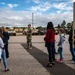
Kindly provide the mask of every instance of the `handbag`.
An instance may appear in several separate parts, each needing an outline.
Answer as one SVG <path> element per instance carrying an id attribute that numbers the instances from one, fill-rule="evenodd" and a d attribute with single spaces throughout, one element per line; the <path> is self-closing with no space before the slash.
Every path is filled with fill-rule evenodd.
<path id="1" fill-rule="evenodd" d="M 45 45 L 46 48 L 47 46 L 47 42 L 45 40 L 46 37 L 44 37 Z"/>
<path id="2" fill-rule="evenodd" d="M 48 43 L 46 41 L 45 43 L 45 47 L 47 47 Z"/>

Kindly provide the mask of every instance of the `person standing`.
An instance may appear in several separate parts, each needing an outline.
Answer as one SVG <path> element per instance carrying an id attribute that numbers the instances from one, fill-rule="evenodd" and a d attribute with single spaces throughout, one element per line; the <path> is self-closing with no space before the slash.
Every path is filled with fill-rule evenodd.
<path id="1" fill-rule="evenodd" d="M 6 54 L 4 48 L 4 44 L 2 39 L 3 39 L 2 29 L 0 29 L 0 43 L 1 55 L 0 53 L 2 60 L 3 58 L 3 62 L 5 70 L 4 71 L 6 72 L 11 70 L 8 68 L 6 57 Z M 1 63 L 1 59 L 0 61 Z"/>
<path id="2" fill-rule="evenodd" d="M 2 26 L 3 35 L 3 39 L 5 46 L 4 44 L 6 54 L 6 58 L 10 57 L 9 56 L 8 46 L 9 34 L 4 26 Z"/>
<path id="3" fill-rule="evenodd" d="M 28 27 L 26 35 L 27 37 L 27 47 L 28 49 L 32 49 L 32 33 L 31 24 L 29 24 Z"/>
<path id="4" fill-rule="evenodd" d="M 69 38 L 68 39 L 70 47 L 70 51 L 72 56 L 72 61 L 74 61 L 75 63 L 75 51 L 73 47 L 73 22 L 72 20 L 72 25 L 70 31 Z"/>
<path id="5" fill-rule="evenodd" d="M 60 56 L 60 59 L 56 61 L 58 62 L 62 62 L 63 60 L 63 55 L 62 54 L 65 42 L 65 38 L 64 31 L 63 29 L 60 29 L 59 33 L 60 31 L 60 38 L 58 44 L 58 52 Z"/>
<path id="6" fill-rule="evenodd" d="M 55 40 L 55 30 L 52 22 L 48 22 L 47 26 L 47 30 L 46 35 L 44 39 L 46 43 L 47 51 L 48 49 L 49 58 L 49 62 L 47 66 L 48 67 L 53 67 L 51 66 L 55 64 L 55 50 L 53 48 Z"/>

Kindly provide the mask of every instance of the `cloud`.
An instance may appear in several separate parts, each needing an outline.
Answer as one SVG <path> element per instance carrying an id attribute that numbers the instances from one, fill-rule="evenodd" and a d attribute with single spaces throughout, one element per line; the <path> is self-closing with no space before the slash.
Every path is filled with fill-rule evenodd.
<path id="1" fill-rule="evenodd" d="M 62 13 L 64 14 L 60 13 L 56 13 L 58 14 L 53 13 L 49 15 L 49 19 L 54 22 L 54 24 L 55 26 L 62 23 L 63 20 L 66 20 L 66 22 L 71 22 L 73 19 L 73 13 L 69 11 L 65 12 Z"/>
<path id="2" fill-rule="evenodd" d="M 19 5 L 17 4 L 7 4 L 10 8 L 17 7 Z"/>
<path id="3" fill-rule="evenodd" d="M 5 3 L 3 2 L 0 3 L 3 5 L 5 5 Z"/>
<path id="4" fill-rule="evenodd" d="M 35 0 L 37 4 L 33 4 L 36 6 L 31 6 L 29 9 L 29 11 L 24 10 L 22 11 L 23 10 L 19 11 L 21 10 L 15 11 L 14 9 L 12 10 L 13 7 L 17 7 L 19 5 L 17 4 L 6 4 L 11 8 L 6 8 L 6 7 L 2 9 L 1 7 L 0 10 L 0 26 L 4 25 L 5 26 L 18 26 L 23 27 L 21 26 L 26 27 L 30 22 L 32 25 L 32 14 L 34 11 L 33 20 L 33 26 L 46 26 L 47 24 L 47 22 L 52 21 L 55 27 L 56 26 L 59 24 L 62 24 L 60 23 L 64 20 L 66 20 L 66 22 L 71 22 L 73 19 L 73 8 L 70 4 L 72 3 L 59 2 L 61 3 L 51 3 L 46 1 L 41 3 L 41 0 Z"/>
<path id="5" fill-rule="evenodd" d="M 65 3 L 57 3 L 59 4 L 55 3 L 52 5 L 52 6 L 57 9 L 64 10 L 72 10 L 73 9 L 72 6 L 69 5 Z"/>
<path id="6" fill-rule="evenodd" d="M 26 27 L 30 22 L 32 25 L 32 12 L 26 11 L 16 11 L 9 9 L 0 9 L 1 13 L 0 11 L 0 26 L 4 25 L 5 26 L 18 26 L 23 27 L 21 26 Z M 46 26 L 47 24 L 47 22 L 51 21 L 55 24 L 53 25 L 56 26 L 62 22 L 64 20 L 68 21 L 66 22 L 71 22 L 73 17 L 72 12 L 70 11 L 66 11 L 68 12 L 64 12 L 63 15 L 61 12 L 56 14 L 57 13 L 51 13 L 47 15 L 41 14 L 43 13 L 37 13 L 39 12 L 34 13 L 33 18 L 33 24 L 34 22 L 33 26 Z"/>
<path id="7" fill-rule="evenodd" d="M 58 14 L 62 12 L 58 10 L 57 12 Z"/>
<path id="8" fill-rule="evenodd" d="M 1 25 L 10 26 L 25 26 L 29 24 L 30 23 L 32 23 L 32 14 L 29 14 L 32 12 L 20 11 L 14 11 L 10 9 L 1 9 L 0 12 L 1 10 L 0 15 L 0 27 Z"/>
<path id="9" fill-rule="evenodd" d="M 32 6 L 30 9 L 33 11 L 46 11 L 51 8 L 51 7 L 50 3 L 46 2 L 37 6 Z"/>
<path id="10" fill-rule="evenodd" d="M 42 2 L 42 0 L 27 0 L 24 2 L 28 3 L 32 2 L 36 4 L 38 4 Z"/>
<path id="11" fill-rule="evenodd" d="M 66 8 L 66 4 L 64 3 L 55 4 L 57 3 L 53 4 L 53 8 L 54 6 L 55 8 L 63 10 L 64 8 L 65 6 Z"/>
<path id="12" fill-rule="evenodd" d="M 75 0 L 69 0 L 70 4 L 71 3 L 75 2 Z"/>
<path id="13" fill-rule="evenodd" d="M 41 0 L 33 0 L 34 3 L 40 3 Z"/>
<path id="14" fill-rule="evenodd" d="M 49 10 L 56 9 L 56 12 L 58 10 L 59 11 L 72 11 L 73 10 L 73 6 L 72 8 L 71 4 L 63 2 L 57 3 L 52 3 L 52 4 L 49 2 L 45 2 L 41 3 L 37 5 L 31 7 L 28 9 L 35 12 L 36 11 L 41 12 L 45 12 L 49 11 L 52 12 Z"/>
<path id="15" fill-rule="evenodd" d="M 19 16 L 10 16 L 8 17 L 7 18 L 7 19 L 12 20 L 18 21 L 19 19 L 19 21 L 22 20 L 23 20 L 23 18 Z"/>

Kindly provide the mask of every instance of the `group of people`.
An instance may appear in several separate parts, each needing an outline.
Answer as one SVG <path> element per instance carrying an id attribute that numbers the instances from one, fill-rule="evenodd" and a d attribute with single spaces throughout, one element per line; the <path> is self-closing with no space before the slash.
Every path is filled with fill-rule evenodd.
<path id="1" fill-rule="evenodd" d="M 8 32 L 7 32 L 5 27 L 3 25 L 1 29 L 0 27 L 0 63 L 2 59 L 3 60 L 4 68 L 5 68 L 4 71 L 6 72 L 10 70 L 8 67 L 7 60 L 8 56 L 9 57 L 8 44 L 9 36 Z"/>
<path id="2" fill-rule="evenodd" d="M 56 54 L 55 47 L 55 30 L 52 22 L 48 22 L 47 26 L 47 30 L 46 35 L 44 39 L 45 43 L 45 45 L 47 48 L 49 56 L 49 64 L 48 62 L 47 67 L 53 67 L 51 66 L 55 65 L 55 61 L 60 62 L 64 61 L 63 60 L 63 55 L 62 54 L 65 42 L 66 38 L 65 37 L 64 30 L 62 29 L 59 30 L 60 38 L 59 36 L 58 49 L 58 53 L 60 56 L 59 60 L 56 60 L 55 57 L 55 52 Z M 5 70 L 4 71 L 6 72 L 10 70 L 8 67 L 7 63 L 7 59 L 5 59 L 9 57 L 8 45 L 8 41 L 10 37 L 9 36 L 8 32 L 7 32 L 5 27 L 3 25 L 1 29 L 0 27 L 0 63 L 3 58 L 3 62 Z M 73 27 L 71 27 L 71 28 L 68 41 L 69 41 L 71 56 L 72 54 L 72 61 L 74 61 L 75 63 L 75 49 L 73 47 L 73 37 L 72 39 L 73 35 Z M 25 48 L 30 49 L 32 49 L 32 33 L 31 24 L 29 24 L 28 27 L 28 29 L 26 33 L 27 39 L 27 47 Z M 72 24 L 73 26 L 73 21 Z"/>
<path id="3" fill-rule="evenodd" d="M 56 60 L 55 57 L 55 51 L 54 47 L 55 43 L 55 30 L 52 22 L 48 22 L 47 26 L 47 30 L 46 35 L 44 39 L 45 43 L 45 45 L 47 48 L 49 56 L 49 64 L 48 62 L 47 67 L 53 67 L 51 66 L 55 65 L 55 61 L 60 62 L 64 61 L 63 60 L 63 55 L 62 54 L 65 42 L 66 38 L 65 37 L 64 30 L 62 29 L 59 30 L 60 38 L 59 37 L 58 48 L 58 53 L 60 56 L 59 60 Z M 75 64 L 75 50 L 73 46 L 73 37 L 72 39 L 73 35 L 73 30 L 72 26 L 70 32 L 69 36 L 69 40 L 70 50 L 72 56 L 72 60 Z M 73 21 L 72 24 L 73 26 Z"/>
<path id="4" fill-rule="evenodd" d="M 49 64 L 48 62 L 47 67 L 53 67 L 51 66 L 55 65 L 55 61 L 60 62 L 64 61 L 63 60 L 63 51 L 66 39 L 65 37 L 64 30 L 62 29 L 59 30 L 59 35 L 60 33 L 58 45 L 58 50 L 57 51 L 59 52 L 56 52 L 55 45 L 55 34 L 56 36 L 54 26 L 52 22 L 48 22 L 47 26 L 47 30 L 46 35 L 44 39 L 45 43 L 45 48 L 46 46 L 48 51 L 49 57 Z M 70 49 L 70 51 L 72 56 L 72 60 L 75 64 L 75 50 L 73 46 L 73 21 L 72 23 L 71 26 L 72 24 L 71 28 L 68 41 L 69 41 Z M 27 39 L 27 47 L 25 48 L 29 49 L 32 49 L 32 33 L 31 24 L 29 24 L 28 27 L 28 29 L 26 33 Z M 59 54 L 60 57 L 57 61 L 55 58 L 55 54 Z"/>

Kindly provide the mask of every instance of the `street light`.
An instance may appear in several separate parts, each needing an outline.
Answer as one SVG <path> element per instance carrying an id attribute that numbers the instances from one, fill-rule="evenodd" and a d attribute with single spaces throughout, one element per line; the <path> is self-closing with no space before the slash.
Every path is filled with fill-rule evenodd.
<path id="1" fill-rule="evenodd" d="M 32 13 L 32 28 L 33 26 L 34 22 L 33 24 L 34 20 L 34 13 Z"/>

